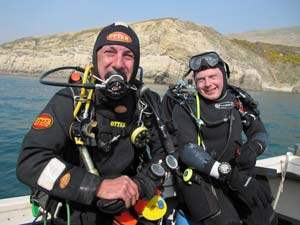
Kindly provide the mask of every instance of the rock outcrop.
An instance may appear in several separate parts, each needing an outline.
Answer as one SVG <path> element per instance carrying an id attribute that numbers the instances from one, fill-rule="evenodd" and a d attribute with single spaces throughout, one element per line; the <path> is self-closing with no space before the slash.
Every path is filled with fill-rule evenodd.
<path id="1" fill-rule="evenodd" d="M 300 93 L 300 85 L 297 85 L 293 87 L 291 92 L 294 93 Z"/>

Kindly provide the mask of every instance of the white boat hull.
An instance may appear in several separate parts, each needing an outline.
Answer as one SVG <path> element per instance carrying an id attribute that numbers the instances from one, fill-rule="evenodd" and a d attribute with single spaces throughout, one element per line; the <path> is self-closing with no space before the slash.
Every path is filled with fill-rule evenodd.
<path id="1" fill-rule="evenodd" d="M 284 155 L 265 159 L 261 160 L 258 160 L 256 166 L 266 169 L 267 172 L 269 168 L 274 172 L 272 176 L 268 176 L 270 183 L 271 189 L 274 197 L 278 191 L 278 187 L 282 178 L 281 175 L 285 167 L 286 171 L 286 176 L 285 181 L 283 187 L 283 191 L 280 195 L 276 209 L 276 212 L 291 219 L 296 222 L 289 223 L 295 225 L 300 225 L 300 156 L 289 155 L 288 158 Z M 0 201 L 0 225 L 31 224 L 34 219 L 31 212 L 31 206 L 29 200 L 29 196 L 23 196 L 19 197 L 2 199 Z M 289 162 L 286 168 L 284 163 Z M 268 172 L 265 173 L 268 175 Z"/>

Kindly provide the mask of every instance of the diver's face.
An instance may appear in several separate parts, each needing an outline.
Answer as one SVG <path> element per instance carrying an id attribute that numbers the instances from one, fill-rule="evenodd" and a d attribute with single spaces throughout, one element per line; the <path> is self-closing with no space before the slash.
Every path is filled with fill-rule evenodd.
<path id="1" fill-rule="evenodd" d="M 129 81 L 130 81 L 132 74 L 134 66 L 134 55 L 132 51 L 126 47 L 119 45 L 106 45 L 97 51 L 97 65 L 100 78 L 100 79 L 105 80 L 105 76 L 106 74 L 114 69 L 120 72 L 126 76 L 128 82 Z"/>
<path id="2" fill-rule="evenodd" d="M 208 69 L 196 72 L 194 78 L 196 86 L 197 91 L 205 98 L 209 100 L 216 100 L 221 96 L 224 85 L 223 75 L 220 69 L 218 68 L 210 68 Z"/>

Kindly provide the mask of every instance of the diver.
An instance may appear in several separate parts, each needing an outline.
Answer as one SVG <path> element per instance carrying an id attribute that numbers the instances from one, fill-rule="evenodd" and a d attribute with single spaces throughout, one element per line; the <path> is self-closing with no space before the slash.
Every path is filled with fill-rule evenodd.
<path id="1" fill-rule="evenodd" d="M 153 111 L 160 112 L 160 96 L 152 91 L 147 89 L 147 95 L 152 101 L 151 108 L 141 95 L 142 82 L 136 78 L 140 61 L 140 47 L 139 40 L 135 32 L 125 23 L 114 23 L 102 29 L 96 40 L 93 51 L 92 80 L 96 83 L 89 85 L 81 83 L 87 80 L 75 74 L 69 82 L 59 86 L 68 86 L 55 94 L 33 123 L 31 128 L 24 138 L 17 164 L 17 178 L 33 189 L 32 200 L 42 205 L 51 215 L 51 224 L 80 224 L 84 225 L 107 224 L 123 224 L 118 216 L 124 212 L 133 208 L 140 199 L 151 199 L 155 194 L 156 189 L 161 185 L 164 171 L 155 171 L 157 165 L 165 156 L 159 136 L 155 117 Z M 86 99 L 82 93 L 88 93 Z"/>
<path id="2" fill-rule="evenodd" d="M 192 72 L 196 89 L 187 91 L 187 85 L 182 81 L 168 90 L 163 99 L 163 106 L 164 117 L 168 122 L 170 132 L 176 137 L 178 148 L 180 170 L 184 176 L 177 183 L 179 199 L 176 216 L 176 224 L 227 225 L 243 224 L 252 225 L 269 225 L 277 224 L 277 218 L 271 206 L 272 198 L 270 190 L 265 181 L 256 174 L 255 166 L 256 158 L 264 152 L 268 143 L 268 136 L 260 117 L 256 102 L 248 93 L 241 89 L 228 84 L 230 73 L 229 67 L 216 52 L 206 52 L 189 58 L 189 70 L 184 76 Z M 243 133 L 246 139 L 242 138 Z"/>

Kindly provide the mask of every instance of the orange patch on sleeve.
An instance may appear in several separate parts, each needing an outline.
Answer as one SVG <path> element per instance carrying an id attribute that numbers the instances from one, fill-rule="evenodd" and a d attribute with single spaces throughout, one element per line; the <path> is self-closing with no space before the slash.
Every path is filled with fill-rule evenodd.
<path id="1" fill-rule="evenodd" d="M 59 183 L 59 187 L 62 189 L 66 188 L 70 181 L 71 177 L 70 173 L 69 172 L 67 173 L 60 178 Z"/>
<path id="2" fill-rule="evenodd" d="M 44 114 L 40 114 L 33 123 L 32 126 L 32 128 L 37 129 L 45 129 L 50 128 L 53 124 L 53 117 L 50 115 L 46 113 L 42 113 Z"/>

